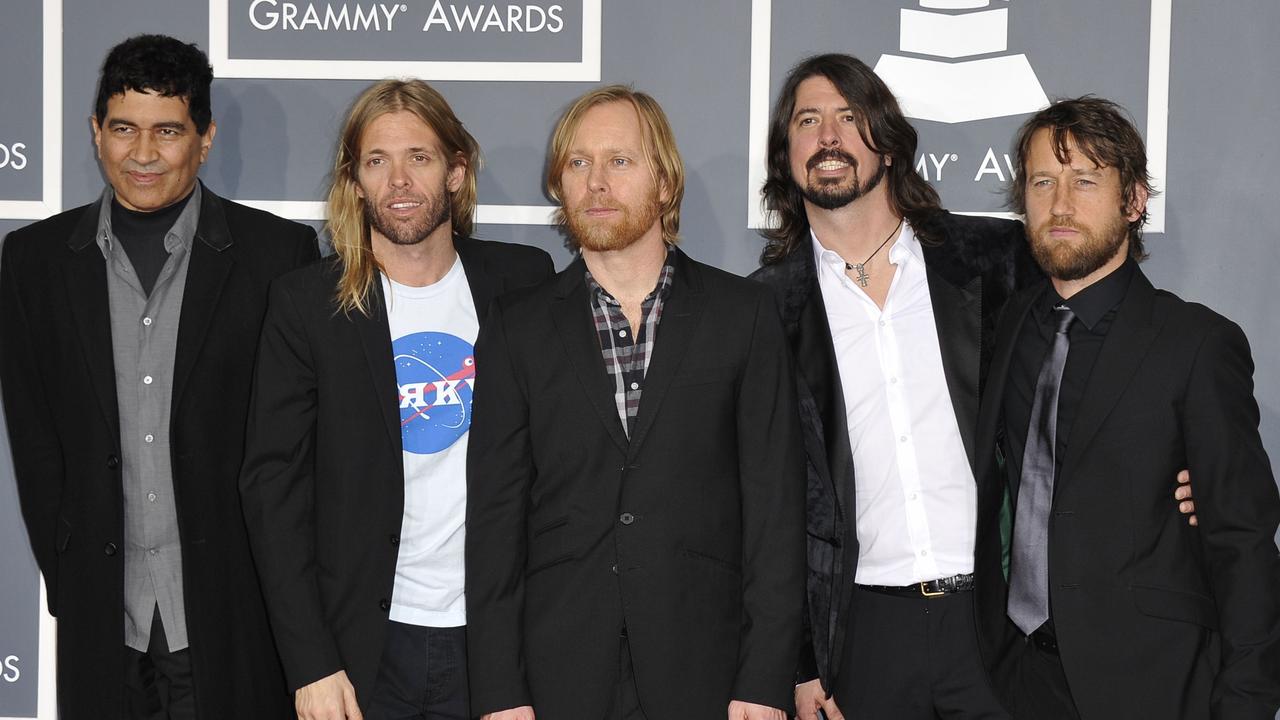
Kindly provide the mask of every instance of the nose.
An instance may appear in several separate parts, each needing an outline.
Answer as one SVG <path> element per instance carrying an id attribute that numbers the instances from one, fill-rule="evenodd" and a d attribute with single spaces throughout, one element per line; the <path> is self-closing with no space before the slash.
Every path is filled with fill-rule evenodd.
<path id="1" fill-rule="evenodd" d="M 1052 199 L 1050 210 L 1053 216 L 1063 217 L 1072 215 L 1072 210 L 1073 206 L 1071 201 L 1070 192 L 1071 192 L 1069 183 L 1058 183 L 1053 190 Z"/>
<path id="2" fill-rule="evenodd" d="M 134 143 L 131 154 L 134 161 L 141 165 L 147 165 L 154 161 L 158 156 L 157 144 L 151 131 L 142 128 L 137 134 L 137 141 Z"/>
<path id="3" fill-rule="evenodd" d="M 608 184 L 604 169 L 602 164 L 594 163 L 590 167 L 587 178 L 587 187 L 592 192 L 605 192 L 608 188 Z"/>
<path id="4" fill-rule="evenodd" d="M 396 188 L 408 188 L 411 184 L 411 180 L 406 168 L 405 164 L 397 161 L 390 162 L 390 171 L 388 175 L 388 182 L 391 187 Z"/>
<path id="5" fill-rule="evenodd" d="M 834 148 L 840 146 L 840 139 L 833 122 L 823 122 L 819 129 L 818 141 L 821 147 L 826 148 Z"/>

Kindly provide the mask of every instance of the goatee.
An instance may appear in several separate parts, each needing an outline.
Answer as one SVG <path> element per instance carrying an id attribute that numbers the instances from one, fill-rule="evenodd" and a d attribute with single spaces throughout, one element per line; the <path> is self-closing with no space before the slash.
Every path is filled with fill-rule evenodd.
<path id="1" fill-rule="evenodd" d="M 1032 253 L 1037 263 L 1049 276 L 1061 280 L 1078 280 L 1088 276 L 1112 260 L 1123 246 L 1127 237 L 1128 223 L 1123 217 L 1118 217 L 1099 233 L 1064 216 L 1051 216 L 1047 221 L 1038 226 L 1030 236 Z M 1052 238 L 1050 232 L 1053 227 L 1072 228 L 1080 234 L 1075 240 Z"/>
<path id="2" fill-rule="evenodd" d="M 858 162 L 854 157 L 834 148 L 816 152 L 805 165 L 810 172 L 820 163 L 830 160 L 839 160 L 847 163 L 852 170 L 853 175 L 849 185 L 841 185 L 838 179 L 821 179 L 806 182 L 800 189 L 803 197 L 811 203 L 825 210 L 832 210 L 846 206 L 875 189 L 883 179 L 887 172 L 887 166 L 882 156 L 877 155 L 877 167 L 872 176 L 864 183 L 860 182 L 858 171 Z"/>
<path id="3" fill-rule="evenodd" d="M 373 228 L 392 243 L 398 245 L 414 245 L 420 243 L 451 217 L 451 207 L 446 189 L 442 184 L 441 192 L 435 195 L 421 196 L 399 195 L 375 199 L 367 195 L 363 200 L 366 217 Z M 412 218 L 403 219 L 392 216 L 386 207 L 392 202 L 410 201 L 422 203 L 425 212 Z"/>

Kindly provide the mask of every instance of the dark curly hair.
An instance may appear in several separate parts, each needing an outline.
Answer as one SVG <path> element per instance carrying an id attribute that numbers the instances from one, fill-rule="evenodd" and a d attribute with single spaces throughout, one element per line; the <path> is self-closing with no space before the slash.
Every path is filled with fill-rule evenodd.
<path id="1" fill-rule="evenodd" d="M 212 120 L 210 92 L 214 72 L 205 53 L 193 43 L 186 43 L 165 35 L 145 34 L 131 37 L 112 48 L 104 61 L 99 80 L 95 105 L 95 117 L 100 125 L 104 122 L 109 98 L 130 90 L 139 92 L 150 91 L 166 97 L 178 97 L 187 101 L 190 116 L 200 134 L 204 135 Z"/>
<path id="2" fill-rule="evenodd" d="M 1021 127 L 1014 142 L 1016 157 L 1015 176 L 1009 186 L 1009 206 L 1015 212 L 1026 215 L 1026 166 L 1032 139 L 1038 130 L 1045 129 L 1050 132 L 1050 140 L 1056 159 L 1066 165 L 1069 161 L 1069 142 L 1098 167 L 1116 167 L 1120 178 L 1122 207 L 1126 212 L 1133 202 L 1137 188 L 1142 187 L 1150 197 L 1156 194 L 1147 167 L 1147 157 L 1143 138 L 1120 105 L 1102 98 L 1088 95 L 1077 98 L 1058 100 L 1029 118 Z M 1145 260 L 1146 256 L 1141 232 L 1149 217 L 1145 207 L 1140 216 L 1128 224 L 1129 256 L 1137 261 Z"/>
<path id="3" fill-rule="evenodd" d="M 821 76 L 829 80 L 844 98 L 860 121 L 863 142 L 876 153 L 894 159 L 886 174 L 889 198 L 895 212 L 908 221 L 922 241 L 934 241 L 934 221 L 941 211 L 938 193 L 914 169 L 918 134 L 905 118 L 892 91 L 865 63 L 849 55 L 832 53 L 810 57 L 802 61 L 790 71 L 778 96 L 770 121 L 767 151 L 768 173 L 761 194 L 765 211 L 778 221 L 778 228 L 762 231 L 766 241 L 760 263 L 767 265 L 777 262 L 807 240 L 809 226 L 800 187 L 792 177 L 789 159 L 789 128 L 799 84 L 812 77 Z"/>

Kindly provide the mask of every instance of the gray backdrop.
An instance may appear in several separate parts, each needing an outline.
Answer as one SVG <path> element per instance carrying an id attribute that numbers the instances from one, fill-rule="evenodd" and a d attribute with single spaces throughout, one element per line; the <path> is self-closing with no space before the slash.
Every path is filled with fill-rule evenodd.
<path id="1" fill-rule="evenodd" d="M 754 268 L 761 242 L 748 225 L 751 204 L 752 66 L 772 97 L 788 67 L 805 54 L 833 50 L 852 52 L 874 66 L 883 54 L 927 62 L 939 59 L 900 49 L 900 10 L 921 8 L 910 0 L 648 0 L 531 0 L 500 4 L 492 19 L 489 3 L 437 0 L 294 2 L 296 29 L 286 26 L 284 0 L 62 0 L 62 28 L 42 28 L 42 7 L 58 0 L 8 0 L 0 33 L 0 202 L 41 200 L 42 143 L 41 91 L 41 53 L 44 40 L 61 41 L 62 209 L 94 200 L 102 187 L 88 128 L 97 69 L 107 49 L 133 32 L 162 32 L 224 50 L 232 61 L 265 61 L 220 63 L 213 101 L 219 129 L 203 179 L 226 197 L 257 201 L 320 201 L 338 124 L 347 105 L 368 79 L 396 73 L 396 62 L 423 72 L 443 91 L 483 146 L 487 164 L 480 178 L 481 205 L 548 206 L 540 180 L 547 137 L 558 111 L 594 77 L 587 9 L 600 7 L 598 80 L 631 83 L 659 98 L 671 117 L 689 172 L 682 226 L 685 247 L 693 256 L 743 274 Z M 1270 37 L 1280 22 L 1280 5 L 1272 0 L 1203 3 L 1190 0 L 1154 0 L 1173 10 L 1169 46 L 1167 111 L 1160 107 L 1154 119 L 1168 123 L 1164 232 L 1150 235 L 1147 272 L 1156 284 L 1208 305 L 1241 323 L 1253 345 L 1263 438 L 1273 459 L 1280 455 L 1280 327 L 1266 302 L 1280 258 L 1271 221 L 1280 100 L 1269 77 L 1280 64 L 1280 47 Z M 994 0 L 989 9 L 1008 11 L 1007 49 L 949 63 L 1024 55 L 1049 98 L 1094 92 L 1124 103 L 1142 130 L 1151 126 L 1149 99 L 1152 0 L 1117 3 L 1104 0 Z M 0 717 L 36 717 L 38 581 L 17 510 L 6 445 L 0 441 Z M 1000 173 L 978 173 L 989 150 L 1002 162 L 1010 134 L 1024 115 L 957 123 L 918 120 L 925 171 L 953 210 L 1002 211 Z M 552 251 L 561 267 L 569 260 L 558 235 L 546 226 L 485 224 L 477 229 L 481 237 L 533 244 Z M 531 81 L 503 61 L 560 63 L 566 69 L 530 67 Z M 0 209 L 0 234 L 31 221 L 7 217 Z M 339 60 L 297 71 L 287 60 Z M 17 143 L 26 161 L 3 162 Z M 316 7 L 315 23 L 305 23 L 307 5 Z M 210 24 L 210 4 L 226 13 Z M 767 21 L 771 32 L 753 35 Z"/>

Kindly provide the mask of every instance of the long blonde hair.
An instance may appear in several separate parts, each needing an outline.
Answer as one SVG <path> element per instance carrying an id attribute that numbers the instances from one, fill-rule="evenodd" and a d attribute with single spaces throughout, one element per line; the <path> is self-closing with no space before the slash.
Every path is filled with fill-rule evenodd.
<path id="1" fill-rule="evenodd" d="M 668 191 L 666 202 L 659 203 L 663 241 L 672 246 L 679 241 L 680 210 L 684 191 L 684 167 L 668 119 L 658 103 L 650 96 L 624 85 L 610 85 L 586 93 L 573 102 L 558 122 L 552 137 L 546 180 L 549 195 L 562 206 L 554 213 L 557 224 L 564 228 L 567 221 L 563 208 L 561 176 L 567 163 L 571 144 L 587 112 L 595 107 L 615 102 L 627 102 L 635 108 L 640 119 L 643 146 L 647 154 L 655 185 Z"/>
<path id="2" fill-rule="evenodd" d="M 348 313 L 354 310 L 370 316 L 370 297 L 379 267 L 373 254 L 369 222 L 365 215 L 363 201 L 358 194 L 359 142 L 366 128 L 378 117 L 390 113 L 405 111 L 413 114 L 431 128 L 439 139 L 452 168 L 460 164 L 464 167 L 464 179 L 458 190 L 450 196 L 452 226 L 455 233 L 467 236 L 472 232 L 477 194 L 477 176 L 481 162 L 479 145 L 458 119 L 442 95 L 423 81 L 415 79 L 385 79 L 369 87 L 354 102 L 344 123 L 336 153 L 327 200 L 327 228 L 333 246 L 344 267 L 334 299 L 339 311 Z"/>

